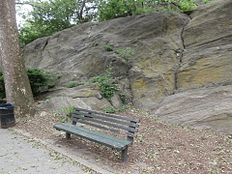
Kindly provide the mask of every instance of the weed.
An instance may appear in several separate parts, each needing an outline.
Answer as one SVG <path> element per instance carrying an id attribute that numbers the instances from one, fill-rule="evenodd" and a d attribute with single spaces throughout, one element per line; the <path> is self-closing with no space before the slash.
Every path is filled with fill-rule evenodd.
<path id="1" fill-rule="evenodd" d="M 105 51 L 109 51 L 107 52 L 113 51 L 113 46 L 109 44 L 106 44 L 104 47 Z"/>
<path id="2" fill-rule="evenodd" d="M 59 118 L 59 122 L 63 122 L 61 123 L 67 122 L 71 122 L 71 113 L 75 111 L 75 107 L 73 106 L 67 106 L 69 107 L 65 107 L 61 109 L 58 113 L 55 113 L 55 116 L 56 114 Z"/>
<path id="3" fill-rule="evenodd" d="M 107 113 L 116 113 L 116 109 L 112 106 L 110 106 L 103 109 L 103 111 Z"/>
<path id="4" fill-rule="evenodd" d="M 116 108 L 112 106 L 107 107 L 102 110 L 107 113 L 112 113 L 123 112 L 129 107 L 126 105 L 122 105 L 121 107 L 117 108 Z"/>
<path id="5" fill-rule="evenodd" d="M 67 83 L 66 86 L 68 88 L 73 88 L 78 86 L 82 84 L 83 83 L 79 83 L 75 81 L 71 81 Z"/>
<path id="6" fill-rule="evenodd" d="M 125 48 L 119 48 L 114 52 L 117 54 L 122 58 L 127 61 L 129 61 L 130 58 L 135 55 L 135 53 L 134 49 L 130 48 L 131 47 L 127 47 Z"/>
<path id="7" fill-rule="evenodd" d="M 110 71 L 107 71 L 107 72 L 101 75 L 95 77 L 91 79 L 92 84 L 93 83 L 95 83 L 99 86 L 101 94 L 103 97 L 109 100 L 112 98 L 116 91 L 118 91 L 118 88 L 115 82 L 115 80 L 114 80 Z"/>

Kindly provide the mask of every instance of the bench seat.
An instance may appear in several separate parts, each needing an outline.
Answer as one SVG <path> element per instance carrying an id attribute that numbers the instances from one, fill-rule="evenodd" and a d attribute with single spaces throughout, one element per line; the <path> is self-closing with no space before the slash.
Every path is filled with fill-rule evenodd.
<path id="1" fill-rule="evenodd" d="M 112 136 L 105 134 L 101 132 L 96 131 L 92 131 L 88 129 L 77 125 L 73 125 L 70 123 L 57 123 L 59 124 L 55 124 L 54 127 L 55 129 L 64 131 L 68 133 L 76 135 L 81 137 L 104 145 L 115 149 L 119 151 L 121 151 L 125 149 L 129 145 L 132 143 L 131 141 L 120 139 L 114 136 Z"/>
<path id="2" fill-rule="evenodd" d="M 71 119 L 72 117 L 71 123 L 58 123 L 53 126 L 56 130 L 63 131 L 66 133 L 66 139 L 70 139 L 72 134 L 88 140 L 104 145 L 121 152 L 121 160 L 126 161 L 128 157 L 127 153 L 129 145 L 133 144 L 135 134 L 138 130 L 139 124 L 139 120 L 126 116 L 111 114 L 80 108 L 76 108 L 71 114 Z"/>

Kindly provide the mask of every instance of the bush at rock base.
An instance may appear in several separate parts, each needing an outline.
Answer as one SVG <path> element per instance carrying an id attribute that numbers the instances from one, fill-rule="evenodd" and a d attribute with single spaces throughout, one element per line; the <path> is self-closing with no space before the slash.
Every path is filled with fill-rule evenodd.
<path id="1" fill-rule="evenodd" d="M 27 73 L 30 83 L 33 95 L 33 96 L 37 96 L 42 93 L 48 91 L 48 89 L 49 89 L 55 86 L 56 78 L 56 77 L 49 73 L 39 69 L 31 69 L 27 70 Z M 2 73 L 0 73 L 0 99 L 5 98 L 5 92 L 4 81 L 4 77 Z"/>

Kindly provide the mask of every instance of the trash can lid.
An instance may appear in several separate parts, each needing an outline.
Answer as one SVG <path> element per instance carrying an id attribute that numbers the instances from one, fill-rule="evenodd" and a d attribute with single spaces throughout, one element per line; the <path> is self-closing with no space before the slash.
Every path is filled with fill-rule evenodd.
<path id="1" fill-rule="evenodd" d="M 13 105 L 9 103 L 4 103 L 6 104 L 0 104 L 0 109 L 5 109 L 3 110 L 10 109 L 14 108 L 14 106 Z"/>

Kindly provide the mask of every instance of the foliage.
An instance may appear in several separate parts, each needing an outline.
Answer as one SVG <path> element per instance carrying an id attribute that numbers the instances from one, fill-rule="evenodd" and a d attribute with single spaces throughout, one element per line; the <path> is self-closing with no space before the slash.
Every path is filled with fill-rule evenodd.
<path id="1" fill-rule="evenodd" d="M 24 45 L 40 37 L 48 36 L 54 33 L 70 27 L 78 23 L 90 20 L 91 15 L 87 12 L 92 8 L 86 6 L 87 2 L 89 5 L 93 0 L 51 0 L 41 1 L 29 0 L 25 0 L 20 4 L 27 4 L 32 5 L 33 9 L 30 14 L 31 17 L 27 19 L 25 24 L 19 31 L 21 44 Z M 83 15 L 85 12 L 85 18 Z"/>
<path id="2" fill-rule="evenodd" d="M 63 109 L 63 110 L 66 116 L 69 116 L 67 117 L 71 118 L 71 113 L 75 111 L 75 107 L 74 106 L 70 106 Z"/>
<path id="3" fill-rule="evenodd" d="M 101 21 L 104 20 L 112 19 L 113 18 L 126 16 L 130 15 L 137 14 L 139 10 L 138 11 L 139 4 L 141 1 L 142 0 L 135 1 L 137 0 L 107 0 L 109 1 L 104 0 L 100 0 L 99 9 L 98 7 L 99 13 L 99 18 Z"/>
<path id="4" fill-rule="evenodd" d="M 195 0 L 100 0 L 98 12 L 99 12 L 99 19 L 100 21 L 107 20 L 114 18 L 132 15 L 134 15 L 146 13 L 153 12 L 157 10 L 165 8 L 169 10 L 172 10 L 177 9 L 182 12 L 189 11 L 193 10 L 197 5 Z M 206 2 L 209 0 L 202 0 Z"/>
<path id="5" fill-rule="evenodd" d="M 112 113 L 123 112 L 127 109 L 129 108 L 127 107 L 129 106 L 125 105 L 120 106 L 122 107 L 116 108 L 112 106 L 111 106 L 104 108 L 104 112 L 108 113 Z"/>
<path id="6" fill-rule="evenodd" d="M 197 7 L 197 3 L 196 5 L 195 1 L 191 0 L 180 0 L 179 2 L 179 6 L 182 12 L 183 11 L 184 12 L 191 11 Z"/>
<path id="7" fill-rule="evenodd" d="M 27 73 L 30 83 L 33 95 L 36 96 L 37 96 L 42 93 L 47 91 L 49 89 L 55 86 L 55 84 L 56 78 L 51 74 L 38 69 L 29 69 L 27 72 Z M 0 73 L 0 98 L 4 98 L 5 96 L 4 78 L 2 73 Z"/>
<path id="8" fill-rule="evenodd" d="M 59 113 L 55 113 L 55 116 L 56 114 L 59 118 L 59 122 L 63 122 L 62 123 L 66 122 L 70 122 L 71 120 L 72 115 L 70 114 L 73 113 L 75 111 L 75 107 L 73 106 L 67 106 L 69 107 L 65 107 L 61 109 Z"/>
<path id="9" fill-rule="evenodd" d="M 106 44 L 104 47 L 105 51 L 109 51 L 107 52 L 113 51 L 113 46 L 109 44 Z"/>
<path id="10" fill-rule="evenodd" d="M 108 99 L 108 100 L 112 98 L 116 91 L 118 91 L 118 88 L 116 84 L 114 79 L 113 78 L 111 73 L 109 72 L 111 71 L 107 71 L 106 73 L 95 77 L 90 80 L 94 83 L 97 83 L 100 89 L 101 93 L 101 94 L 104 98 Z"/>
<path id="11" fill-rule="evenodd" d="M 131 47 L 127 47 L 125 48 L 119 48 L 115 51 L 116 53 L 117 54 L 122 58 L 127 61 L 134 55 L 135 55 L 135 53 L 134 49 L 130 48 Z"/>
<path id="12" fill-rule="evenodd" d="M 48 36 L 55 32 L 60 31 L 73 25 L 70 22 L 70 20 L 73 15 L 75 8 L 75 0 L 61 0 L 37 1 L 31 0 L 28 2 L 31 6 L 32 4 L 33 9 L 31 13 L 31 18 L 28 19 L 25 24 L 20 30 L 20 40 L 22 44 L 26 44 L 32 41 L 37 38 L 41 37 Z"/>
<path id="13" fill-rule="evenodd" d="M 116 113 L 116 109 L 112 106 L 104 108 L 104 112 L 107 113 Z"/>
<path id="14" fill-rule="evenodd" d="M 73 88 L 78 86 L 81 85 L 81 84 L 75 81 L 69 81 L 71 82 L 67 83 L 66 87 L 69 88 Z"/>
<path id="15" fill-rule="evenodd" d="M 52 75 L 51 74 L 46 72 L 39 69 L 29 69 L 27 72 L 28 76 L 31 86 L 33 95 L 36 96 L 37 96 L 42 93 L 45 92 L 49 89 L 55 86 L 55 84 L 56 78 Z"/>
<path id="16" fill-rule="evenodd" d="M 135 55 L 135 51 L 134 49 L 130 47 L 118 48 L 114 48 L 114 46 L 110 44 L 106 44 L 104 47 L 104 50 L 108 52 L 115 51 L 113 52 L 119 55 L 119 57 L 120 57 L 127 61 L 133 56 Z"/>
<path id="17" fill-rule="evenodd" d="M 19 28 L 21 45 L 29 44 L 28 43 L 40 37 L 48 36 L 54 33 L 70 27 L 77 24 L 95 19 L 97 19 L 101 21 L 119 17 L 148 13 L 156 11 L 161 9 L 176 10 L 184 12 L 193 10 L 197 5 L 196 0 L 48 0 L 44 1 L 28 0 L 20 0 L 23 2 L 19 4 L 29 4 L 34 8 L 30 14 L 31 18 L 26 15 L 21 15 L 27 20 L 23 27 Z M 199 0 L 199 2 L 207 3 L 212 0 Z M 111 50 L 108 46 L 107 50 Z"/>

